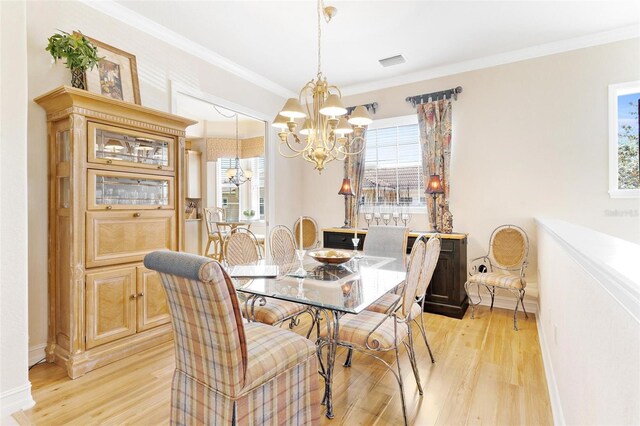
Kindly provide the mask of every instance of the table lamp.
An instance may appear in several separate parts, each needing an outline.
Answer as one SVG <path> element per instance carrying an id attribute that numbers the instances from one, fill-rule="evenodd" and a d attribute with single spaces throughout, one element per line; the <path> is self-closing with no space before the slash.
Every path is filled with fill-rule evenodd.
<path id="1" fill-rule="evenodd" d="M 437 227 L 436 216 L 436 198 L 438 194 L 444 194 L 444 192 L 441 181 L 439 175 L 431 175 L 427 184 L 426 193 L 431 194 L 433 198 L 433 209 L 432 219 L 433 229 L 435 232 L 439 232 Z"/>
<path id="2" fill-rule="evenodd" d="M 350 228 L 350 221 L 348 205 L 348 197 L 356 195 L 352 192 L 351 183 L 349 178 L 344 178 L 340 189 L 338 193 L 340 195 L 345 195 L 345 219 L 343 228 Z"/>

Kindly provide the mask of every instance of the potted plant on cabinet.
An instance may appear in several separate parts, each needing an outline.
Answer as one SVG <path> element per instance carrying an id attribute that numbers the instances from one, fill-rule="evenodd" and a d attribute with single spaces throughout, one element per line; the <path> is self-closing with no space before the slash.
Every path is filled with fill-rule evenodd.
<path id="1" fill-rule="evenodd" d="M 71 34 L 61 31 L 48 38 L 48 44 L 45 50 L 50 52 L 56 63 L 58 59 L 65 59 L 65 64 L 71 71 L 72 76 L 71 81 L 72 86 L 78 88 L 86 90 L 85 77 L 85 71 L 88 69 L 93 69 L 101 58 L 98 55 L 97 48 L 88 39 L 78 32 Z"/>

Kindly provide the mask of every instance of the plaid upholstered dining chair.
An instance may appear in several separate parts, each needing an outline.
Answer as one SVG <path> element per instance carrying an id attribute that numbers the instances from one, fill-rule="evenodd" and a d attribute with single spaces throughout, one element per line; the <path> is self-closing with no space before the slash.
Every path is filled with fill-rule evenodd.
<path id="1" fill-rule="evenodd" d="M 209 258 L 183 253 L 167 251 L 156 251 L 147 255 L 144 260 L 145 267 L 158 271 L 167 295 L 173 326 L 176 365 L 172 383 L 171 424 L 190 424 L 283 424 L 296 425 L 319 424 L 320 408 L 319 382 L 315 345 L 307 339 L 291 332 L 257 323 L 243 323 L 237 296 L 229 277 L 219 263 Z"/>
<path id="2" fill-rule="evenodd" d="M 415 303 L 422 268 L 425 257 L 426 238 L 422 236 L 416 240 L 412 248 L 402 295 L 395 303 L 386 314 L 366 310 L 357 314 L 345 314 L 339 321 L 337 344 L 373 357 L 386 366 L 396 379 L 399 386 L 405 426 L 408 425 L 404 392 L 404 387 L 400 363 L 399 349 L 401 344 L 405 346 L 418 388 L 419 394 L 423 394 L 414 348 L 411 322 L 421 313 L 420 306 Z M 318 358 L 321 362 L 321 371 L 325 371 L 322 362 L 322 349 L 330 343 L 327 336 L 332 331 L 324 329 L 318 341 Z M 395 352 L 397 373 L 388 362 L 373 353 L 390 352 Z"/>
<path id="3" fill-rule="evenodd" d="M 491 297 L 490 311 L 493 309 L 496 288 L 508 290 L 516 297 L 516 304 L 513 318 L 514 324 L 514 330 L 518 331 L 517 320 L 518 305 L 521 305 L 527 320 L 528 316 L 523 302 L 526 287 L 525 272 L 528 262 L 529 240 L 527 235 L 523 229 L 515 225 L 503 225 L 496 228 L 491 234 L 489 246 L 489 252 L 485 255 L 471 260 L 471 275 L 465 284 L 465 289 L 469 298 L 469 303 L 472 307 L 471 318 L 475 318 L 475 308 L 481 303 L 480 286 L 485 286 Z M 475 285 L 477 289 L 478 302 L 473 304 L 470 289 Z"/>

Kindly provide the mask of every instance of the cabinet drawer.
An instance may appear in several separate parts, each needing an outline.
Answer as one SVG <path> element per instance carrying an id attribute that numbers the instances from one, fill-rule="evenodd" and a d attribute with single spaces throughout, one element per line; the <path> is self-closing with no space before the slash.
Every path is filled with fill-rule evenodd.
<path id="1" fill-rule="evenodd" d="M 323 247 L 328 248 L 349 249 L 353 249 L 353 244 L 351 240 L 353 238 L 353 234 L 349 233 L 331 232 L 326 232 L 326 230 L 323 234 Z"/>
<path id="2" fill-rule="evenodd" d="M 86 267 L 93 267 L 140 261 L 142 261 L 145 255 L 153 250 L 166 249 L 176 250 L 175 221 L 175 211 L 123 211 L 121 212 L 87 212 L 86 253 Z"/>

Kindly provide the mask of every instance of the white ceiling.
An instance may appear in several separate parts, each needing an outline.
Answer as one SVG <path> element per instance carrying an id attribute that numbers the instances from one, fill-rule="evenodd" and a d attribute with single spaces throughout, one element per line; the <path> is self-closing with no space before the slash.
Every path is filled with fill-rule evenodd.
<path id="1" fill-rule="evenodd" d="M 508 54 L 517 60 L 527 48 L 531 57 L 540 55 L 539 51 L 564 50 L 616 39 L 628 38 L 639 33 L 640 19 L 640 1 L 377 1 L 334 1 L 326 0 L 325 4 L 338 7 L 338 15 L 328 24 L 322 23 L 323 37 L 322 71 L 329 81 L 349 93 L 416 80 L 428 75 L 429 70 L 460 69 L 460 64 L 478 63 L 484 58 L 503 58 L 502 62 L 508 62 Z M 317 68 L 316 1 L 134 1 L 122 0 L 111 4 L 111 9 L 127 13 L 129 19 L 153 22 L 157 29 L 169 31 L 196 43 L 230 67 L 263 79 L 263 85 L 280 94 L 297 93 L 304 83 L 315 76 Z M 377 62 L 380 58 L 403 54 L 407 60 L 405 64 L 384 68 Z"/>

